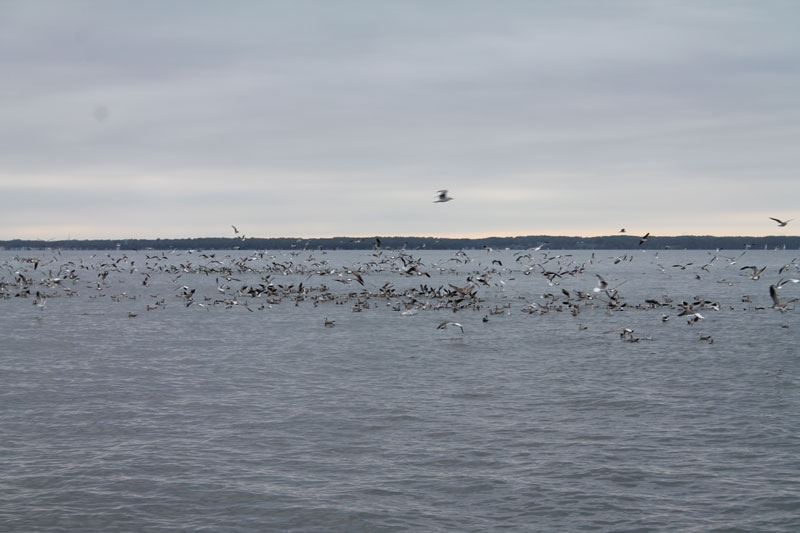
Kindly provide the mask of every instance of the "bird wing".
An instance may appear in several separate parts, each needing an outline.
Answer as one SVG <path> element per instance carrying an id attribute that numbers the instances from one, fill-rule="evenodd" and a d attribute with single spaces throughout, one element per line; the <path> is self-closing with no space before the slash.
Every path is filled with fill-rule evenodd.
<path id="1" fill-rule="evenodd" d="M 769 291 L 775 307 L 780 307 L 781 305 L 779 297 L 778 297 L 776 289 L 774 285 L 770 285 Z"/>

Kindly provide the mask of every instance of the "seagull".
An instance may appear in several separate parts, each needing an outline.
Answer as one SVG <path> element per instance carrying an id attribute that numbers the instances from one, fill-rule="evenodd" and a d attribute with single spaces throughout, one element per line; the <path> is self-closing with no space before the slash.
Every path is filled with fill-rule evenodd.
<path id="1" fill-rule="evenodd" d="M 438 192 L 437 199 L 433 202 L 436 203 L 441 203 L 449 201 L 454 199 L 451 197 L 447 196 L 447 190 L 439 190 Z"/>
<path id="2" fill-rule="evenodd" d="M 598 274 L 596 274 L 596 278 L 597 277 L 599 282 L 599 286 L 594 288 L 593 291 L 596 293 L 606 290 L 608 288 L 608 284 L 604 279 L 603 277 Z"/>
<path id="3" fill-rule="evenodd" d="M 777 222 L 779 227 L 785 227 L 791 221 L 795 219 L 791 219 L 784 221 L 781 220 L 773 217 L 768 217 L 772 220 L 776 222 Z"/>
<path id="4" fill-rule="evenodd" d="M 678 315 L 679 316 L 685 316 L 689 317 L 687 321 L 687 324 L 692 325 L 706 317 L 703 316 L 699 313 L 696 312 L 691 314 L 687 314 L 683 313 Z"/>
<path id="5" fill-rule="evenodd" d="M 447 329 L 447 326 L 451 325 L 454 326 L 458 327 L 461 329 L 462 335 L 464 332 L 463 325 L 457 322 L 447 321 L 440 323 L 440 325 L 435 329 Z"/>
<path id="6" fill-rule="evenodd" d="M 712 336 L 707 334 L 705 335 L 701 332 L 700 331 L 699 338 L 700 340 L 709 342 L 709 344 L 714 344 L 714 340 Z"/>
<path id="7" fill-rule="evenodd" d="M 621 228 L 619 231 L 619 233 L 624 233 L 626 232 L 625 228 Z"/>
<path id="8" fill-rule="evenodd" d="M 330 320 L 326 317 L 324 320 L 324 326 L 327 327 L 331 328 L 335 326 L 335 322 L 334 320 Z"/>
<path id="9" fill-rule="evenodd" d="M 646 242 L 650 234 L 649 232 L 642 237 L 641 238 L 638 244 L 640 246 L 645 242 Z"/>
<path id="10" fill-rule="evenodd" d="M 781 312 L 785 311 L 788 304 L 797 301 L 797 299 L 788 300 L 788 301 L 781 302 L 777 294 L 776 288 L 774 285 L 770 285 L 770 290 L 769 288 L 770 295 L 773 301 L 772 309 L 776 309 L 781 311 Z"/>
<path id="11" fill-rule="evenodd" d="M 751 269 L 753 270 L 753 274 L 750 277 L 750 279 L 755 280 L 759 280 L 760 276 L 764 271 L 767 267 L 765 266 L 760 269 L 756 266 L 753 265 L 749 266 L 745 266 L 740 268 L 740 270 L 744 270 Z"/>
<path id="12" fill-rule="evenodd" d="M 632 342 L 637 342 L 639 339 L 632 340 L 636 338 L 633 336 L 634 330 L 626 327 L 620 327 L 612 330 L 606 331 L 602 333 L 606 334 L 616 332 L 620 332 L 620 339 L 626 339 L 626 338 Z"/>

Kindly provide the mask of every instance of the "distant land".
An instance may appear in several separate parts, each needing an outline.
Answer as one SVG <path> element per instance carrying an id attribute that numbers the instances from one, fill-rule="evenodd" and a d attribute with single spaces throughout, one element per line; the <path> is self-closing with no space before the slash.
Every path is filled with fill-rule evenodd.
<path id="1" fill-rule="evenodd" d="M 248 250 L 360 250 L 377 249 L 379 241 L 381 249 L 438 250 L 479 249 L 502 249 L 523 250 L 539 247 L 543 250 L 628 250 L 645 249 L 652 250 L 675 249 L 706 250 L 724 249 L 731 250 L 760 249 L 800 249 L 800 236 L 733 237 L 707 236 L 650 236 L 640 245 L 640 236 L 620 234 L 611 236 L 589 237 L 535 235 L 530 236 L 477 238 L 394 237 L 268 238 L 226 238 L 216 237 L 161 239 L 106 239 L 84 240 L 24 240 L 20 239 L 0 241 L 0 248 L 7 250 L 44 249 L 85 250 L 189 250 L 194 249 L 217 250 L 235 249 Z"/>

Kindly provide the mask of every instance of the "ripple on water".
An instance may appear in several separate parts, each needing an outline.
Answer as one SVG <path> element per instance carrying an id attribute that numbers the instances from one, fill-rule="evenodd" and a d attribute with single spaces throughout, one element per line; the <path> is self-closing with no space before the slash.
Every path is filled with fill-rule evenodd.
<path id="1" fill-rule="evenodd" d="M 24 299 L 0 300 L 0 360 L 3 475 L 0 481 L 0 524 L 12 531 L 278 530 L 283 531 L 659 531 L 800 531 L 800 480 L 795 437 L 800 431 L 800 359 L 795 355 L 800 327 L 795 312 L 743 311 L 742 293 L 768 302 L 767 285 L 752 281 L 719 289 L 712 276 L 688 282 L 678 273 L 659 274 L 652 257 L 642 257 L 614 272 L 600 253 L 590 265 L 587 255 L 570 259 L 588 263 L 584 276 L 565 276 L 557 288 L 534 276 L 504 273 L 505 289 L 484 288 L 485 307 L 478 312 L 458 311 L 465 333 L 435 329 L 452 311 L 421 310 L 407 317 L 382 304 L 353 313 L 351 305 L 276 304 L 263 310 L 185 307 L 167 273 L 151 276 L 152 288 L 140 289 L 140 274 L 113 273 L 115 283 L 140 299 L 113 301 L 77 286 L 81 296 L 49 299 L 43 314 Z M 677 319 L 661 323 L 662 309 L 606 313 L 605 309 L 530 315 L 519 309 L 546 292 L 592 290 L 595 272 L 614 279 L 631 303 L 668 292 L 677 301 L 700 295 L 717 296 L 724 304 L 696 327 Z M 376 288 L 391 280 L 398 291 L 419 285 L 418 279 L 385 272 L 364 275 Z M 631 344 L 604 332 L 625 326 L 650 339 Z M 351 265 L 376 258 L 331 251 L 330 263 Z M 474 262 L 426 283 L 459 284 Z M 147 312 L 148 289 L 166 299 L 166 308 Z M 699 252 L 662 253 L 662 260 L 687 263 Z M 770 269 L 794 258 L 752 254 Z M 508 304 L 513 313 L 481 320 L 489 308 Z M 203 287 L 207 277 L 186 273 L 178 282 Z M 319 285 L 320 280 L 288 275 L 281 281 Z M 505 264 L 516 264 L 513 253 L 493 252 Z M 243 271 L 241 284 L 256 282 L 262 276 Z M 738 269 L 720 266 L 719 276 L 739 276 Z M 715 344 L 699 341 L 699 331 L 715 336 Z M 337 320 L 334 329 L 322 326 L 324 316 Z"/>

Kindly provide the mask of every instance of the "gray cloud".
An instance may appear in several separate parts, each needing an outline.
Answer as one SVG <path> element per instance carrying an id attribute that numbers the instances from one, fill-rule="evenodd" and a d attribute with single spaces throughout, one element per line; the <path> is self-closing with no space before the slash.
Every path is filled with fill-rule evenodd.
<path id="1" fill-rule="evenodd" d="M 6 2 L 0 9 L 0 63 L 5 74 L 0 96 L 0 189 L 4 239 L 53 230 L 78 212 L 91 236 L 200 236 L 245 218 L 258 235 L 330 235 L 374 233 L 399 234 L 554 233 L 598 234 L 636 223 L 662 233 L 765 234 L 775 230 L 761 221 L 767 211 L 790 219 L 798 198 L 795 180 L 800 162 L 794 141 L 800 132 L 800 35 L 795 29 L 800 7 L 793 2 L 568 2 L 501 2 L 374 3 L 348 2 L 129 3 L 125 2 Z M 457 201 L 433 211 L 429 196 L 441 187 L 450 188 Z M 46 226 L 25 220 L 46 206 L 53 219 Z M 697 205 L 714 205 L 720 215 L 697 214 Z M 113 206 L 118 224 L 108 223 L 109 206 Z M 724 213 L 741 213 L 735 224 Z"/>

